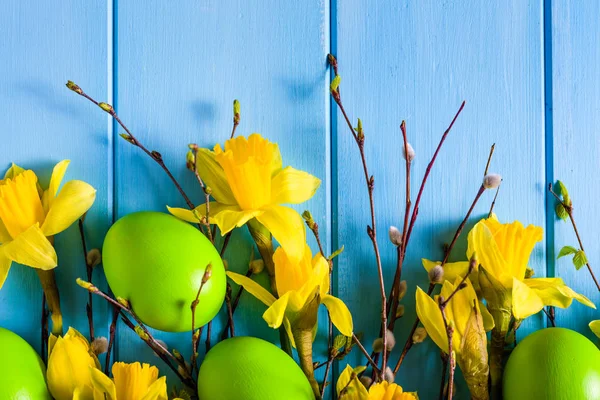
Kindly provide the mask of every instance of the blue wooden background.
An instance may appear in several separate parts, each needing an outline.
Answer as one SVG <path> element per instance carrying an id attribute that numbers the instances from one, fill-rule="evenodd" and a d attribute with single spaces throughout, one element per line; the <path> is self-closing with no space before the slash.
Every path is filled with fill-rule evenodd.
<path id="1" fill-rule="evenodd" d="M 366 136 L 366 155 L 376 180 L 375 196 L 385 276 L 390 284 L 395 266 L 395 251 L 385 238 L 388 225 L 402 225 L 404 174 L 399 123 L 406 119 L 409 139 L 418 154 L 412 166 L 414 192 L 440 136 L 464 98 L 468 104 L 449 137 L 429 181 L 403 276 L 409 283 L 405 317 L 400 322 L 396 340 L 403 344 L 414 317 L 414 289 L 428 285 L 419 258 L 440 259 L 444 242 L 448 242 L 478 189 L 491 143 L 497 143 L 491 169 L 505 178 L 496 208 L 499 218 L 543 226 L 546 240 L 536 248 L 530 264 L 538 276 L 558 276 L 599 304 L 600 296 L 584 269 L 576 272 L 568 260 L 554 261 L 559 248 L 576 240 L 569 225 L 557 221 L 544 186 L 559 178 L 570 188 L 582 237 L 592 266 L 600 265 L 600 245 L 595 234 L 600 215 L 597 205 L 600 144 L 596 130 L 600 123 L 600 26 L 600 3 L 595 0 L 427 1 L 368 0 L 254 1 L 187 0 L 178 2 L 118 0 L 45 2 L 8 0 L 0 14 L 0 121 L 0 165 L 7 168 L 12 161 L 39 172 L 46 183 L 53 164 L 65 158 L 72 159 L 67 178 L 86 180 L 98 189 L 97 199 L 85 223 L 90 247 L 100 247 L 106 230 L 114 220 L 136 210 L 165 210 L 165 204 L 184 206 L 173 186 L 153 162 L 117 136 L 119 129 L 104 113 L 63 87 L 69 78 L 89 93 L 112 104 L 141 141 L 160 152 L 197 203 L 202 195 L 185 167 L 186 144 L 194 142 L 206 147 L 225 140 L 231 128 L 231 101 L 237 97 L 242 105 L 241 135 L 257 131 L 280 144 L 285 163 L 310 172 L 324 181 L 315 198 L 297 210 L 310 209 L 318 222 L 328 249 L 347 246 L 335 267 L 334 290 L 351 308 L 357 329 L 364 332 L 368 344 L 378 332 L 379 294 L 372 248 L 364 230 L 368 220 L 367 197 L 356 147 L 328 94 L 330 74 L 326 64 L 327 52 L 338 55 L 344 101 L 352 119 L 362 117 Z M 15 265 L 0 295 L 0 326 L 14 330 L 39 349 L 40 288 L 34 271 Z M 77 228 L 73 227 L 56 238 L 60 266 L 57 271 L 66 323 L 88 333 L 85 312 L 86 293 L 73 282 L 85 273 Z M 435 397 L 442 365 L 434 345 L 429 341 L 412 350 L 396 380 L 408 390 L 418 390 L 423 399 Z M 265 307 L 246 294 L 236 315 L 237 332 L 276 340 L 277 335 L 259 318 Z M 116 352 L 120 361 L 147 360 L 168 371 L 137 337 L 124 328 L 119 330 Z M 557 323 L 591 336 L 586 324 L 600 314 L 575 303 L 568 311 L 557 310 Z M 247 232 L 236 231 L 226 257 L 231 268 L 244 273 L 252 252 Z M 106 336 L 111 313 L 101 300 L 95 301 L 97 331 Z M 170 346 L 188 350 L 189 334 L 156 334 Z M 547 323 L 541 315 L 531 317 L 519 331 L 520 338 Z M 485 193 L 471 221 L 487 213 L 493 193 Z M 462 259 L 466 246 L 462 240 L 452 257 Z M 215 340 L 225 320 L 221 315 L 213 330 Z M 326 359 L 325 346 L 319 346 L 315 358 Z M 464 384 L 459 381 L 460 398 L 468 398 Z M 358 364 L 359 353 L 347 359 Z M 104 289 L 100 272 L 94 277 Z"/>

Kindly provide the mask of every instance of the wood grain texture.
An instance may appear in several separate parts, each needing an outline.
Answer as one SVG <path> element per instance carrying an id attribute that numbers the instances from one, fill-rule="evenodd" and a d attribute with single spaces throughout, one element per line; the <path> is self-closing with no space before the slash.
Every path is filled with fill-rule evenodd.
<path id="1" fill-rule="evenodd" d="M 192 174 L 184 168 L 188 142 L 210 147 L 229 138 L 232 125 L 232 101 L 237 98 L 241 103 L 241 123 L 236 133 L 243 136 L 257 131 L 279 144 L 285 164 L 310 172 L 323 180 L 323 185 L 311 202 L 295 207 L 300 211 L 309 208 L 321 226 L 324 239 L 328 239 L 328 125 L 328 101 L 325 59 L 329 47 L 328 5 L 322 1 L 273 3 L 266 1 L 254 2 L 209 0 L 180 2 L 177 6 L 160 1 L 137 2 L 121 1 L 117 3 L 116 25 L 117 43 L 115 68 L 118 78 L 115 90 L 117 112 L 140 140 L 151 149 L 159 151 L 174 174 L 198 205 L 204 198 Z M 167 177 L 154 162 L 124 141 L 119 140 L 116 147 L 116 213 L 118 217 L 137 210 L 166 210 L 165 205 L 186 206 Z M 278 333 L 269 328 L 261 318 L 266 306 L 245 293 L 235 317 L 237 335 L 248 334 L 278 342 Z M 249 234 L 243 229 L 235 232 L 225 257 L 231 269 L 245 274 L 252 250 Z M 124 361 L 143 360 L 161 364 L 135 335 L 121 328 L 118 341 L 119 358 Z M 170 346 L 189 354 L 190 334 L 156 334 Z M 222 314 L 213 325 L 213 343 L 221 332 L 225 318 Z M 324 359 L 323 348 L 317 355 Z M 266 284 L 264 275 L 258 278 Z"/>
<path id="2" fill-rule="evenodd" d="M 107 6 L 101 2 L 64 1 L 59 3 L 10 1 L 4 3 L 0 18 L 0 52 L 3 60 L 0 65 L 0 103 L 2 127 L 0 151 L 2 175 L 12 162 L 37 172 L 44 187 L 48 184 L 52 168 L 56 162 L 65 159 L 72 160 L 64 180 L 81 179 L 97 188 L 97 199 L 87 217 L 86 228 L 90 247 L 99 247 L 112 218 L 112 189 L 111 140 L 107 135 L 107 119 L 67 89 L 64 85 L 68 79 L 87 83 L 87 88 L 96 93 L 107 95 Z M 7 280 L 0 293 L 0 326 L 13 330 L 38 349 L 40 344 L 41 287 L 34 270 L 14 263 Z M 85 266 L 77 224 L 56 236 L 55 246 L 58 254 L 57 280 L 60 287 L 65 330 L 71 325 L 79 328 L 84 335 L 88 333 L 85 309 L 88 294 L 74 283 L 76 278 L 85 276 Z M 94 303 L 98 334 L 106 335 L 107 307 L 97 299 Z"/>
<path id="3" fill-rule="evenodd" d="M 348 2 L 339 0 L 337 4 L 337 55 L 340 65 L 342 98 L 354 124 L 358 116 L 362 119 L 366 138 L 366 156 L 375 179 L 375 198 L 386 283 L 391 284 L 396 261 L 395 250 L 386 236 L 389 225 L 401 226 L 403 217 L 405 175 L 399 124 L 406 119 L 409 139 L 416 151 L 412 177 L 414 196 L 435 147 L 463 99 L 467 100 L 466 107 L 449 136 L 430 178 L 421 204 L 419 218 L 412 237 L 403 274 L 410 288 L 403 302 L 406 312 L 397 332 L 398 347 L 402 347 L 415 317 L 414 294 L 416 284 L 425 289 L 428 283 L 419 258 L 441 259 L 443 244 L 449 242 L 472 201 L 481 183 L 489 148 L 495 141 L 497 150 L 490 171 L 502 173 L 504 180 L 495 211 L 501 220 L 545 225 L 542 48 L 542 5 L 540 1 L 525 2 L 379 1 Z M 380 299 L 373 251 L 365 228 L 369 220 L 367 192 L 356 146 L 339 113 L 334 143 L 337 153 L 334 175 L 338 189 L 336 193 L 337 207 L 334 211 L 339 244 L 345 244 L 347 250 L 338 262 L 338 296 L 347 302 L 355 318 L 356 331 L 365 331 L 365 343 L 370 344 L 379 331 Z M 407 390 L 418 390 L 421 398 L 436 398 L 442 366 L 435 345 L 428 340 L 410 352 L 396 380 Z M 545 276 L 544 244 L 539 244 L 530 262 L 537 276 Z M 475 210 L 469 226 L 488 211 L 494 193 L 485 193 Z M 520 337 L 544 325 L 541 316 L 532 316 L 520 330 Z M 466 234 L 450 257 L 459 260 L 465 258 Z M 468 398 L 467 390 L 461 377 L 458 387 L 458 398 Z M 395 353 L 391 358 L 394 365 L 398 357 Z"/>
<path id="4" fill-rule="evenodd" d="M 571 2 L 561 1 L 552 1 L 551 15 L 552 19 L 552 73 L 551 78 L 552 84 L 553 160 L 554 179 L 561 179 L 568 188 L 573 201 L 574 215 L 589 261 L 597 276 L 600 272 L 600 244 L 597 239 L 597 225 L 600 218 L 600 211 L 597 206 L 597 171 L 600 166 L 600 142 L 598 134 L 598 111 L 600 107 L 600 82 L 597 71 L 600 66 L 600 50 L 593 45 L 600 36 L 600 29 L 595 22 L 600 14 L 600 4 L 594 1 Z M 597 305 L 600 300 L 600 295 L 585 267 L 578 271 L 573 266 L 568 256 L 555 261 L 555 275 L 564 279 L 567 285 L 587 296 Z M 598 311 L 575 303 L 567 310 L 557 310 L 557 325 L 577 330 L 590 338 L 595 337 L 587 326 L 590 321 L 599 318 Z M 554 218 L 555 223 L 553 248 L 555 256 L 564 245 L 579 247 L 571 225 Z M 552 201 L 549 213 L 554 213 Z"/>

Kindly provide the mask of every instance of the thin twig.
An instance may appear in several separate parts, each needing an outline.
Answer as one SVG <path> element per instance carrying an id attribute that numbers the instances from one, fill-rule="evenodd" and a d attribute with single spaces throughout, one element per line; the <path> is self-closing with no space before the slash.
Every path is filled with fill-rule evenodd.
<path id="1" fill-rule="evenodd" d="M 448 357 L 442 350 L 441 354 L 442 366 L 442 377 L 440 386 L 439 399 L 439 400 L 443 400 L 444 395 L 445 383 L 445 378 L 447 373 L 448 361 Z"/>
<path id="2" fill-rule="evenodd" d="M 85 236 L 83 224 L 83 218 L 79 218 L 78 224 L 81 240 L 83 253 L 86 267 L 87 277 L 88 282 L 92 283 L 93 266 L 89 264 L 88 259 L 88 254 Z M 91 292 L 88 292 L 88 302 L 86 306 L 86 310 L 88 321 L 90 338 L 90 342 L 93 342 L 95 338 L 94 326 L 93 315 L 93 296 Z"/>
<path id="3" fill-rule="evenodd" d="M 564 201 L 553 191 L 552 182 L 549 185 L 549 190 L 560 203 L 564 208 L 568 215 L 572 225 L 578 241 L 581 251 L 585 252 L 579 232 L 573 216 L 573 210 L 572 205 L 564 203 Z M 586 262 L 586 266 L 598 290 L 600 291 L 600 285 L 589 263 L 590 262 Z"/>
<path id="4" fill-rule="evenodd" d="M 120 126 L 127 132 L 127 135 L 123 135 L 125 140 L 139 148 L 156 162 L 165 172 L 176 187 L 179 192 L 190 209 L 194 209 L 194 205 L 179 183 L 165 164 L 160 153 L 153 151 L 149 151 L 131 132 L 124 124 L 118 116 L 112 106 L 108 104 L 98 102 L 87 94 L 77 85 L 70 81 L 66 85 L 71 90 L 85 98 L 101 108 L 115 119 Z"/>
<path id="5" fill-rule="evenodd" d="M 198 346 L 199 336 L 196 331 L 196 321 L 195 317 L 196 311 L 197 306 L 199 303 L 201 292 L 206 283 L 209 281 L 212 275 L 212 265 L 209 263 L 206 267 L 198 290 L 195 298 L 190 307 L 192 315 L 192 351 L 190 367 L 191 371 L 195 368 L 197 357 L 197 350 Z"/>
<path id="6" fill-rule="evenodd" d="M 212 321 L 209 321 L 208 325 L 207 323 L 207 335 L 205 343 L 205 348 L 207 354 L 211 347 L 211 345 Z"/>
<path id="7" fill-rule="evenodd" d="M 194 174 L 205 196 L 205 210 L 206 212 L 201 221 L 206 227 L 207 235 L 208 239 L 214 244 L 214 240 L 211 227 L 210 220 L 210 199 L 211 191 L 209 187 L 205 184 L 198 171 L 198 160 L 197 156 L 198 150 L 198 146 L 194 144 L 189 146 L 191 146 L 194 158 L 193 157 L 194 163 Z"/>
<path id="8" fill-rule="evenodd" d="M 493 213 L 493 209 L 494 209 L 501 185 L 501 183 L 497 188 L 494 196 L 493 201 L 491 204 L 490 209 L 488 214 L 488 218 L 492 218 L 491 217 Z"/>
<path id="9" fill-rule="evenodd" d="M 552 327 L 556 327 L 555 319 L 552 312 L 547 311 L 546 308 L 542 308 L 542 310 L 546 315 L 552 326 Z M 553 311 L 553 307 L 548 307 L 549 310 Z"/>
<path id="10" fill-rule="evenodd" d="M 445 328 L 447 336 L 448 342 L 448 368 L 449 372 L 448 385 L 448 400 L 452 400 L 453 394 L 453 385 L 454 377 L 455 363 L 454 358 L 452 354 L 453 350 L 452 345 L 452 341 L 454 330 L 452 326 L 448 324 L 446 316 L 445 309 L 447 303 L 441 295 L 438 299 L 438 305 L 441 313 Z M 444 381 L 445 376 L 441 377 Z M 457 291 L 455 287 L 454 293 Z"/>
<path id="11" fill-rule="evenodd" d="M 48 339 L 49 335 L 48 324 L 48 319 L 49 313 L 46 306 L 46 298 L 44 293 L 42 293 L 42 302 L 41 325 L 41 349 L 42 361 L 46 362 L 48 354 Z"/>
<path id="12" fill-rule="evenodd" d="M 352 337 L 354 341 L 365 356 L 372 367 L 377 373 L 381 373 L 377 365 L 373 360 L 360 341 L 357 336 L 353 333 Z"/>
<path id="13" fill-rule="evenodd" d="M 359 126 L 355 131 L 342 104 L 340 92 L 336 89 L 331 91 L 331 95 L 342 113 L 350 131 L 357 145 L 360 155 L 365 179 L 368 191 L 371 220 L 371 225 L 367 227 L 367 233 L 372 242 L 376 260 L 379 281 L 381 300 L 381 331 L 385 332 L 387 325 L 387 302 L 382 264 L 377 239 L 376 219 L 375 212 L 375 206 L 373 193 L 374 189 L 374 177 L 369 174 L 364 148 L 364 142 L 365 138 L 362 130 L 362 126 L 359 119 Z M 381 374 L 386 370 L 387 356 L 387 352 L 383 351 Z M 387 349 L 387 335 L 384 334 L 382 338 L 383 342 L 383 348 Z M 383 374 L 379 377 L 383 380 Z M 332 56 L 327 58 L 331 61 Z"/>
<path id="14" fill-rule="evenodd" d="M 226 340 L 228 333 L 231 333 L 231 327 L 233 320 L 233 315 L 235 312 L 239 303 L 241 296 L 243 292 L 243 286 L 240 286 L 236 295 L 231 305 L 231 312 L 225 327 L 221 335 L 221 340 Z M 250 269 L 246 272 L 245 276 L 249 278 L 253 273 L 252 269 Z M 229 309 L 229 304 L 228 307 Z"/>
<path id="15" fill-rule="evenodd" d="M 495 148 L 495 142 L 491 147 L 484 173 L 484 175 L 485 177 L 488 173 L 489 168 L 491 161 Z"/>
<path id="16" fill-rule="evenodd" d="M 110 325 L 109 334 L 109 340 L 106 354 L 105 363 L 105 373 L 108 377 L 109 373 L 110 363 L 111 354 L 114 342 L 115 341 L 116 327 L 120 313 L 120 308 L 113 306 L 113 317 Z"/>

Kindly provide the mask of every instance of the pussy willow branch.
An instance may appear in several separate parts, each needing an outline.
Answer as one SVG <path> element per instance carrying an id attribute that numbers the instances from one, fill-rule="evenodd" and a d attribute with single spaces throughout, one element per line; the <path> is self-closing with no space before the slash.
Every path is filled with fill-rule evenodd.
<path id="1" fill-rule="evenodd" d="M 352 337 L 354 341 L 361 351 L 365 356 L 372 367 L 377 374 L 381 374 L 381 370 L 378 369 L 377 363 L 373 360 L 369 354 L 356 335 L 355 336 L 354 332 Z"/>
<path id="2" fill-rule="evenodd" d="M 480 197 L 485 190 L 485 186 L 481 185 L 467 213 L 458 228 L 447 250 L 441 265 L 443 267 L 447 262 L 450 254 L 462 232 L 463 229 Z M 396 375 L 406 355 L 412 347 L 414 343 L 412 339 L 420 321 L 418 317 L 417 317 L 414 322 L 402 352 L 393 372 Z M 430 283 L 427 293 L 430 296 L 436 284 Z"/>
<path id="3" fill-rule="evenodd" d="M 354 129 L 343 106 L 340 93 L 337 89 L 331 90 L 331 94 L 338 107 L 342 113 L 350 131 L 357 145 L 360 154 L 363 170 L 368 191 L 370 212 L 371 216 L 371 225 L 367 227 L 367 233 L 372 242 L 375 255 L 378 273 L 381 299 L 381 322 L 382 330 L 384 333 L 387 326 L 387 302 L 381 258 L 377 240 L 377 232 L 375 210 L 373 191 L 374 191 L 374 177 L 369 174 L 364 148 L 364 136 L 360 130 L 357 134 Z M 387 359 L 387 354 L 383 351 L 381 374 L 380 379 L 383 379 L 383 374 L 386 369 Z M 387 349 L 387 335 L 384 334 L 382 339 L 383 341 L 383 348 Z M 327 58 L 331 61 L 332 56 Z"/>
<path id="4" fill-rule="evenodd" d="M 114 306 L 121 310 L 121 314 L 125 313 L 130 315 L 135 321 L 137 323 L 143 334 L 138 333 L 135 326 L 134 327 L 130 320 L 128 325 L 126 319 L 128 318 L 123 318 L 124 322 L 138 334 L 142 340 L 143 340 L 164 360 L 172 359 L 183 371 L 187 371 L 187 367 L 183 361 L 176 357 L 167 349 L 155 339 L 144 324 L 133 310 L 130 305 L 127 306 L 114 299 L 89 282 L 86 282 L 80 279 L 77 279 L 77 284 L 94 294 L 100 296 Z M 183 383 L 191 387 L 196 387 L 195 381 L 190 377 L 183 377 L 167 360 L 167 365 L 171 367 L 181 379 Z"/>
<path id="5" fill-rule="evenodd" d="M 46 306 L 46 298 L 44 293 L 42 293 L 42 302 L 41 325 L 41 351 L 42 359 L 45 363 L 47 360 L 49 331 L 48 330 L 48 319 L 49 313 Z"/>
<path id="6" fill-rule="evenodd" d="M 118 116 L 112 106 L 105 103 L 100 103 L 87 94 L 77 85 L 70 81 L 66 85 L 69 89 L 90 101 L 101 108 L 115 119 L 120 126 L 125 130 L 128 136 L 124 138 L 135 146 L 139 148 L 157 163 L 165 172 L 174 184 L 189 208 L 194 210 L 194 205 L 190 199 L 164 162 L 161 154 L 155 151 L 149 151 L 131 132 L 124 124 Z"/>
<path id="7" fill-rule="evenodd" d="M 88 282 L 92 283 L 93 266 L 88 263 L 88 255 L 86 242 L 83 224 L 83 218 L 79 218 L 78 224 L 81 240 L 83 253 L 86 266 L 87 278 Z M 86 306 L 86 310 L 88 321 L 90 338 L 90 342 L 93 342 L 95 338 L 94 326 L 93 315 L 93 300 L 92 293 L 88 291 L 88 302 Z"/>
<path id="8" fill-rule="evenodd" d="M 448 365 L 448 356 L 442 351 L 441 350 L 442 371 L 442 378 L 440 383 L 439 400 L 443 400 L 444 395 L 445 383 L 445 377 L 447 373 Z"/>
<path id="9" fill-rule="evenodd" d="M 193 154 L 193 171 L 198 183 L 202 190 L 205 196 L 205 210 L 206 212 L 202 219 L 201 219 L 206 227 L 206 234 L 209 240 L 214 244 L 214 240 L 212 232 L 212 228 L 210 222 L 210 198 L 211 192 L 200 176 L 198 169 L 198 160 L 197 156 L 198 150 L 198 146 L 194 144 L 191 145 Z"/>
<path id="10" fill-rule="evenodd" d="M 567 205 L 553 190 L 552 182 L 549 185 L 549 191 L 564 208 L 568 215 L 572 225 L 578 241 L 581 250 L 585 253 L 585 252 L 579 232 L 573 216 L 573 209 L 572 205 Z M 589 263 L 590 262 L 586 262 L 586 266 L 598 290 L 600 291 L 600 285 Z"/>
<path id="11" fill-rule="evenodd" d="M 120 308 L 113 306 L 113 317 L 110 325 L 109 332 L 109 340 L 106 354 L 105 363 L 105 375 L 109 376 L 111 354 L 115 338 L 116 331 L 116 327 L 120 313 Z"/>
<path id="12" fill-rule="evenodd" d="M 196 365 L 198 344 L 199 338 L 199 332 L 197 332 L 195 327 L 196 323 L 195 315 L 196 313 L 196 309 L 200 301 L 200 297 L 202 290 L 207 282 L 209 281 L 212 275 L 212 265 L 209 263 L 206 267 L 205 271 L 198 290 L 195 298 L 192 302 L 190 306 L 191 311 L 192 315 L 192 325 L 191 329 L 192 335 L 192 352 L 190 366 L 190 370 L 192 373 Z"/>

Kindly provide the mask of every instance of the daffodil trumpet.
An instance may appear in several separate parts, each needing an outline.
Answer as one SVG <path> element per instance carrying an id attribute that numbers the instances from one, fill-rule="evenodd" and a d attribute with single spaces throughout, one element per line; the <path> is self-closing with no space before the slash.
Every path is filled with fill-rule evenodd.
<path id="1" fill-rule="evenodd" d="M 8 170 L 0 183 L 0 289 L 2 288 L 13 262 L 34 268 L 37 272 L 44 291 L 46 302 L 52 318 L 52 332 L 56 335 L 62 334 L 62 318 L 59 295 L 55 280 L 54 269 L 57 265 L 57 257 L 53 244 L 53 237 L 66 229 L 89 209 L 95 200 L 96 191 L 87 183 L 75 180 L 65 183 L 60 191 L 58 191 L 69 164 L 68 159 L 60 162 L 54 167 L 48 188 L 44 191 L 38 182 L 38 178 L 32 170 L 26 170 L 14 164 Z"/>
<path id="2" fill-rule="evenodd" d="M 305 244 L 303 257 L 298 261 L 290 257 L 282 247 L 278 248 L 273 255 L 276 287 L 278 298 L 253 280 L 243 275 L 228 271 L 227 276 L 236 283 L 242 286 L 251 294 L 263 302 L 268 308 L 262 316 L 271 328 L 279 328 L 283 326 L 287 333 L 293 346 L 297 349 L 302 369 L 310 382 L 316 397 L 320 397 L 319 387 L 314 377 L 312 358 L 312 343 L 316 333 L 318 309 L 321 303 L 327 307 L 332 322 L 344 336 L 351 337 L 353 332 L 352 317 L 346 305 L 340 300 L 329 294 L 329 265 L 323 256 L 319 253 L 313 257 L 310 248 Z"/>

